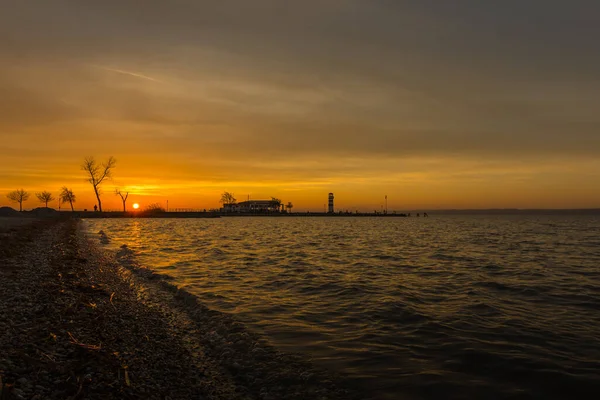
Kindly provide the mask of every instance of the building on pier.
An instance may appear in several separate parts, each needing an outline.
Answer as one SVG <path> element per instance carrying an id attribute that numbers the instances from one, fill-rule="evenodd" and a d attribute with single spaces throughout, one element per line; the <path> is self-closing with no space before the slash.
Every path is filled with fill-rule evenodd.
<path id="1" fill-rule="evenodd" d="M 224 204 L 222 210 L 222 211 L 232 213 L 256 213 L 279 212 L 283 212 L 283 204 L 276 202 L 272 200 L 249 200 L 241 202 L 230 204 Z"/>

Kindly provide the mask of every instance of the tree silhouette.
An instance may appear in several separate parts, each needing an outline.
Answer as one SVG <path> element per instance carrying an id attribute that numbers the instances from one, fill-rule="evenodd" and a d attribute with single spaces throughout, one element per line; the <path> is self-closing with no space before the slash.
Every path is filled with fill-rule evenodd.
<path id="1" fill-rule="evenodd" d="M 101 213 L 102 211 L 102 204 L 100 198 L 100 186 L 105 179 L 111 177 L 112 169 L 115 167 L 116 161 L 111 155 L 106 163 L 98 164 L 93 157 L 85 157 L 83 164 L 81 165 L 81 169 L 86 172 L 89 176 L 88 180 L 93 187 L 98 203 L 98 208 Z"/>
<path id="2" fill-rule="evenodd" d="M 18 203 L 20 208 L 19 211 L 22 211 L 22 206 L 23 202 L 28 200 L 30 196 L 28 192 L 21 188 L 11 192 L 7 194 L 7 198 L 11 201 Z"/>
<path id="3" fill-rule="evenodd" d="M 271 200 L 271 207 L 278 211 L 280 210 L 282 203 L 282 201 L 281 200 L 274 197 L 272 197 Z"/>
<path id="4" fill-rule="evenodd" d="M 288 211 L 288 213 L 291 213 L 291 208 L 292 210 L 293 206 L 292 202 L 288 202 L 286 206 L 286 207 Z"/>
<path id="5" fill-rule="evenodd" d="M 115 189 L 115 194 L 120 196 L 123 204 L 123 212 L 126 212 L 126 203 L 128 196 L 129 193 L 127 191 L 124 195 L 123 192 L 118 188 Z"/>
<path id="6" fill-rule="evenodd" d="M 228 192 L 224 192 L 221 197 L 221 198 L 220 202 L 224 205 L 231 205 L 236 203 L 236 199 L 233 194 Z"/>
<path id="7" fill-rule="evenodd" d="M 76 202 L 76 197 L 71 189 L 69 189 L 66 187 L 62 187 L 61 192 L 59 196 L 60 201 L 64 203 L 69 203 L 71 207 L 72 211 L 74 211 L 74 208 L 73 203 Z"/>
<path id="8" fill-rule="evenodd" d="M 51 193 L 47 191 L 44 191 L 40 193 L 36 193 L 36 196 L 40 202 L 40 203 L 44 203 L 46 208 L 48 208 L 48 204 L 49 202 L 54 200 L 55 199 Z"/>
<path id="9" fill-rule="evenodd" d="M 165 208 L 160 204 L 158 203 L 152 203 L 145 208 L 143 212 L 147 214 L 151 214 L 162 213 L 166 212 Z"/>

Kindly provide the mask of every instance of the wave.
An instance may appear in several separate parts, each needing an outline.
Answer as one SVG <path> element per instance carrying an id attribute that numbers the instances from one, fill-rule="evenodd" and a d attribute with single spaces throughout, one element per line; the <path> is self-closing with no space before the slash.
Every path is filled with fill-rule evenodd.
<path id="1" fill-rule="evenodd" d="M 266 219 L 244 220 L 241 227 L 235 219 L 203 229 L 201 238 L 190 221 L 180 225 L 174 222 L 166 235 L 161 229 L 161 221 L 143 221 L 141 226 L 110 225 L 111 221 L 93 221 L 90 225 L 98 238 L 106 237 L 111 248 L 121 241 L 131 243 L 131 249 L 126 246 L 116 249 L 123 262 L 153 267 L 154 271 L 139 267 L 139 273 L 194 299 L 210 309 L 232 313 L 249 327 L 264 332 L 273 344 L 297 351 L 353 378 L 382 398 L 402 393 L 419 398 L 453 397 L 474 398 L 496 397 L 553 398 L 561 386 L 576 394 L 579 387 L 590 389 L 600 380 L 600 346 L 594 338 L 600 337 L 600 318 L 593 311 L 600 307 L 599 254 L 597 239 L 589 235 L 597 228 L 584 220 L 578 229 L 559 221 L 540 229 L 535 221 L 468 219 L 441 225 L 430 219 L 425 231 L 420 221 L 402 221 L 402 229 L 397 229 L 399 221 L 382 221 L 374 228 L 368 220 L 355 221 L 354 227 L 321 225 L 321 220 L 302 220 L 303 229 L 294 229 L 294 218 L 282 222 L 293 227 L 273 231 Z M 569 243 L 579 243 L 579 247 L 559 245 L 552 235 L 569 234 Z M 334 228 L 344 230 L 334 234 L 323 234 Z M 251 231 L 261 234 L 248 240 Z"/>

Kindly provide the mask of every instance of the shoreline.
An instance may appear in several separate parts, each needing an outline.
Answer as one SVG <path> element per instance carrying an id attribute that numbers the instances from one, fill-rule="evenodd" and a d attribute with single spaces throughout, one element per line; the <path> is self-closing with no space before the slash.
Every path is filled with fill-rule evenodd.
<path id="1" fill-rule="evenodd" d="M 413 210 L 400 213 L 389 212 L 365 213 L 328 213 L 320 212 L 266 213 L 234 213 L 203 211 L 171 211 L 147 213 L 142 211 L 138 212 L 106 211 L 102 212 L 86 211 L 71 211 L 40 208 L 21 212 L 11 209 L 9 213 L 5 206 L 0 213 L 0 219 L 16 220 L 21 219 L 111 219 L 155 218 L 194 219 L 246 218 L 250 217 L 271 218 L 291 218 L 295 217 L 310 218 L 423 218 L 434 216 L 596 216 L 600 215 L 600 209 L 595 208 L 575 209 L 445 209 L 425 211 Z"/>
<path id="2" fill-rule="evenodd" d="M 120 218 L 172 218 L 183 219 L 187 218 L 202 219 L 213 219 L 243 217 L 271 217 L 280 218 L 303 217 L 325 217 L 329 218 L 352 217 L 372 217 L 381 218 L 385 217 L 398 218 L 405 218 L 411 216 L 406 214 L 364 213 L 320 213 L 316 212 L 312 213 L 238 213 L 200 212 L 174 212 L 174 211 L 155 213 L 133 212 L 109 212 L 77 211 L 73 212 L 69 211 L 58 211 L 54 210 L 46 211 L 37 211 L 24 211 L 18 214 L 7 216 L 3 218 L 28 218 L 85 219 Z"/>
<path id="3" fill-rule="evenodd" d="M 279 352 L 262 338 L 228 315 L 208 309 L 193 296 L 175 287 L 161 276 L 135 264 L 124 247 L 117 255 L 100 249 L 85 237 L 77 220 L 36 221 L 12 231 L 10 241 L 3 241 L 1 248 L 9 248 L 19 242 L 18 250 L 0 254 L 0 399 L 122 398 L 183 399 L 354 399 L 363 398 L 343 378 L 319 369 L 297 356 Z"/>

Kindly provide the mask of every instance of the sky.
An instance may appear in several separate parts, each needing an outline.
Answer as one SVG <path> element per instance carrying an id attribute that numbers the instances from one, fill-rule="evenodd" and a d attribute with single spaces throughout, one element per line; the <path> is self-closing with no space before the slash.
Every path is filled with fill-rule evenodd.
<path id="1" fill-rule="evenodd" d="M 121 199 L 114 195 L 115 186 L 130 192 L 130 203 L 169 203 L 170 208 L 218 208 L 221 192 L 233 192 L 238 200 L 276 197 L 294 203 L 294 211 L 322 210 L 329 192 L 335 193 L 337 210 L 380 210 L 387 194 L 389 210 L 425 210 L 451 208 L 600 208 L 600 2 L 581 0 L 440 1 L 436 0 L 251 0 L 0 0 L 0 206 L 11 205 L 5 194 L 20 187 L 33 193 L 46 190 L 57 194 L 61 186 L 70 186 L 78 197 L 76 208 L 92 208 L 96 201 L 80 165 L 87 155 L 102 161 L 113 155 L 118 160 L 112 180 L 103 185 L 103 208 L 118 210 Z M 34 195 L 24 207 L 39 207 Z"/>

